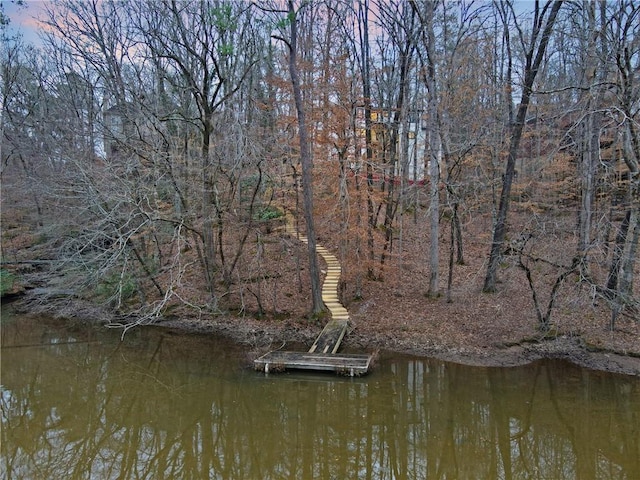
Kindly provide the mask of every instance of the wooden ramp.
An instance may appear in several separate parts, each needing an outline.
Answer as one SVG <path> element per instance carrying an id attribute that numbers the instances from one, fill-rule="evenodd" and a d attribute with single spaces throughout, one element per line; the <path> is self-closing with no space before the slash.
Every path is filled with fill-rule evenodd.
<path id="1" fill-rule="evenodd" d="M 266 373 L 273 371 L 279 371 L 289 368 L 321 370 L 327 370 L 352 375 L 360 375 L 367 372 L 371 362 L 371 355 L 339 355 L 337 352 L 349 326 L 349 313 L 340 302 L 338 295 L 338 286 L 341 273 L 341 268 L 337 258 L 321 245 L 317 245 L 316 250 L 324 259 L 327 265 L 326 275 L 322 289 L 322 299 L 332 318 L 326 325 L 308 352 L 290 352 L 278 351 L 270 352 L 254 361 L 256 369 L 262 370 Z M 292 216 L 288 213 L 285 229 L 287 233 L 298 238 L 302 242 L 307 243 L 307 237 L 299 235 L 294 225 Z"/>

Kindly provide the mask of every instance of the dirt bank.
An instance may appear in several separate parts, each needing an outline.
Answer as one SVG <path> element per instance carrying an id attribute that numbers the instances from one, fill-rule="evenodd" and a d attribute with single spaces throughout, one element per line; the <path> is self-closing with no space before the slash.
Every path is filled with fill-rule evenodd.
<path id="1" fill-rule="evenodd" d="M 445 341 L 441 336 L 433 335 L 418 322 L 401 324 L 399 329 L 380 330 L 374 322 L 365 323 L 360 306 L 354 315 L 353 327 L 343 343 L 343 350 L 373 352 L 381 350 L 434 358 L 467 365 L 504 367 L 520 365 L 544 358 L 563 359 L 587 368 L 615 373 L 640 376 L 640 356 L 636 350 L 624 352 L 615 350 L 615 342 L 608 346 L 602 342 L 597 347 L 580 335 L 562 334 L 522 338 L 518 342 L 493 331 L 492 342 L 486 342 L 486 337 L 460 334 L 447 336 Z M 220 315 L 203 316 L 199 318 L 173 318 L 161 319 L 152 324 L 159 328 L 169 328 L 189 334 L 222 335 L 247 346 L 249 360 L 271 349 L 310 345 L 321 329 L 321 324 L 304 320 L 300 321 L 267 319 L 256 319 L 249 316 Z M 44 289 L 35 289 L 26 292 L 12 301 L 12 307 L 19 313 L 37 315 L 43 314 L 87 322 L 105 324 L 116 324 L 125 320 L 104 309 L 78 298 Z M 607 332 L 603 332 L 603 338 L 607 338 Z"/>

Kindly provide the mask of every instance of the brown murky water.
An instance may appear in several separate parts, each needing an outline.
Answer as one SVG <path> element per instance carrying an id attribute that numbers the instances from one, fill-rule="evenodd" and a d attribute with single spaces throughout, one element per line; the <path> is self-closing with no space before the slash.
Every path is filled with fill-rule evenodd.
<path id="1" fill-rule="evenodd" d="M 518 368 L 474 368 L 411 357 L 383 356 L 373 374 L 357 379 L 301 373 L 264 376 L 247 367 L 244 349 L 219 340 L 146 329 L 131 331 L 121 343 L 118 332 L 70 325 L 48 319 L 21 318 L 5 314 L 2 319 L 1 428 L 0 478 L 12 479 L 306 479 L 640 479 L 640 379 L 585 370 L 560 362 L 541 362 Z"/>

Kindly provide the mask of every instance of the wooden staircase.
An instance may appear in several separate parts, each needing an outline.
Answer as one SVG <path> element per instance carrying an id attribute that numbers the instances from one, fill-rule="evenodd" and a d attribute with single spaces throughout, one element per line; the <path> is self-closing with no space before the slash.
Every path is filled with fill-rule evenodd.
<path id="1" fill-rule="evenodd" d="M 330 314 L 331 318 L 310 348 L 308 352 L 272 351 L 260 357 L 254 361 L 256 369 L 269 373 L 271 371 L 280 371 L 292 368 L 298 369 L 327 370 L 345 374 L 352 376 L 367 373 L 371 362 L 371 355 L 338 355 L 337 352 L 349 326 L 349 314 L 338 298 L 338 287 L 341 274 L 341 266 L 336 257 L 321 245 L 317 245 L 316 250 L 328 265 L 322 289 L 322 299 Z M 300 235 L 295 227 L 292 216 L 287 213 L 285 228 L 285 232 L 305 243 L 309 242 L 306 236 Z"/>

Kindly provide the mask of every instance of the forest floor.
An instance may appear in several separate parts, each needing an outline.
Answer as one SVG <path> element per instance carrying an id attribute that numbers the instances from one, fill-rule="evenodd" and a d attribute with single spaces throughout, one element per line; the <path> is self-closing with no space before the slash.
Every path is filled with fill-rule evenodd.
<path id="1" fill-rule="evenodd" d="M 585 284 L 572 278 L 562 285 L 552 312 L 550 329 L 545 333 L 540 331 L 531 289 L 524 272 L 513 259 L 506 258 L 501 267 L 497 293 L 482 293 L 490 235 L 490 219 L 479 217 L 465 223 L 464 265 L 454 265 L 450 302 L 444 288 L 440 296 L 431 299 L 426 295 L 428 284 L 428 221 L 424 218 L 417 222 L 408 217 L 403 220 L 400 243 L 398 231 L 384 270 L 374 264 L 377 280 L 366 279 L 361 273 L 363 262 L 354 255 L 340 251 L 335 220 L 318 221 L 318 243 L 332 251 L 343 263 L 344 287 L 341 291 L 342 301 L 350 313 L 351 329 L 343 342 L 342 351 L 361 352 L 395 351 L 472 365 L 491 366 L 512 366 L 546 358 L 561 358 L 588 368 L 640 376 L 640 322 L 634 312 L 619 315 L 613 331 L 609 327 L 611 313 L 605 302 L 596 298 Z M 176 310 L 157 323 L 161 326 L 191 333 L 222 334 L 247 346 L 247 363 L 268 350 L 309 348 L 327 319 L 309 319 L 310 299 L 306 260 L 306 246 L 279 230 L 262 237 L 261 246 L 264 250 L 260 264 L 263 281 L 245 286 L 243 292 L 229 295 L 227 313 L 212 315 Z M 23 312 L 105 322 L 113 320 L 114 316 L 110 311 L 78 296 L 65 294 L 62 280 L 44 270 L 24 274 L 23 281 L 27 287 L 13 305 Z M 552 239 L 540 239 L 530 254 L 551 261 L 532 264 L 533 279 L 542 309 L 546 309 L 552 283 L 563 270 L 558 266 L 566 263 L 558 246 L 563 242 L 556 230 Z M 443 227 L 441 234 L 441 285 L 447 285 L 449 227 Z M 256 316 L 258 297 L 267 312 Z M 513 231 L 524 231 L 527 227 L 515 220 Z M 28 245 L 22 245 L 21 256 L 28 256 Z"/>

